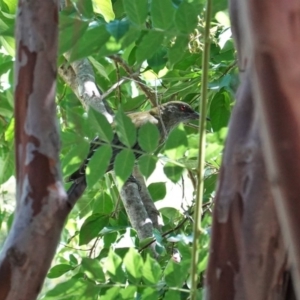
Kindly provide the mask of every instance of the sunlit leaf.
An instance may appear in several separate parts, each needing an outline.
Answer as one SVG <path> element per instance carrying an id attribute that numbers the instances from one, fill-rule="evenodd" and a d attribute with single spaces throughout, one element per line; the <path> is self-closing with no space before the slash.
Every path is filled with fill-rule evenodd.
<path id="1" fill-rule="evenodd" d="M 142 276 L 142 274 L 143 260 L 141 256 L 135 249 L 131 248 L 130 247 L 124 258 L 124 264 L 127 272 L 130 276 L 129 278 L 132 282 L 137 284 L 139 283 Z"/>
<path id="2" fill-rule="evenodd" d="M 142 270 L 143 270 L 142 275 L 143 273 L 143 281 L 147 284 L 152 285 L 156 285 L 161 278 L 162 273 L 162 269 L 158 262 L 149 255 L 147 255 L 147 257 Z"/>
<path id="3" fill-rule="evenodd" d="M 111 277 L 115 282 L 124 283 L 126 279 L 126 276 L 122 268 L 122 260 L 112 249 L 110 250 L 105 262 L 105 268 Z"/>
<path id="4" fill-rule="evenodd" d="M 106 22 L 107 22 L 111 21 L 115 19 L 115 15 L 113 9 L 111 0 L 93 0 L 94 10 L 96 13 L 100 13 L 104 18 Z"/>

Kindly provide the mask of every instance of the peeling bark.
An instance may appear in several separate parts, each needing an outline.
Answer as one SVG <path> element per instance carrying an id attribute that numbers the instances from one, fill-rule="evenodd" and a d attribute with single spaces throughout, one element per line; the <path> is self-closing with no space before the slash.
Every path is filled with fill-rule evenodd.
<path id="1" fill-rule="evenodd" d="M 267 300 L 294 299 L 287 287 L 290 281 L 286 275 L 289 269 L 286 245 L 292 249 L 294 239 L 284 246 L 283 238 L 288 235 L 282 223 L 279 202 L 270 191 L 285 181 L 290 181 L 289 191 L 296 191 L 299 185 L 291 180 L 291 174 L 283 171 L 289 163 L 283 157 L 293 161 L 293 170 L 298 170 L 294 157 L 298 147 L 287 147 L 291 152 L 287 154 L 283 141 L 290 138 L 288 130 L 293 131 L 294 139 L 296 134 L 293 120 L 289 123 L 292 115 L 286 114 L 287 99 L 278 88 L 286 87 L 286 66 L 280 70 L 281 78 L 276 73 L 281 69 L 276 66 L 277 62 L 269 57 L 267 49 L 277 49 L 274 43 L 268 45 L 268 41 L 273 40 L 270 35 L 272 26 L 273 36 L 277 38 L 281 33 L 284 23 L 277 18 L 273 24 L 269 22 L 271 11 L 285 11 L 280 5 L 266 1 L 244 1 L 230 0 L 230 6 L 232 29 L 238 52 L 241 84 L 237 93 L 237 102 L 233 112 L 224 154 L 215 202 L 210 257 L 207 271 L 206 286 L 207 290 L 206 299 Z M 276 180 L 268 176 L 275 165 L 277 167 Z M 281 52 L 277 59 L 287 58 L 288 48 L 285 53 Z M 295 202 L 295 195 L 286 195 L 286 199 Z M 294 217 L 299 219 L 298 209 L 294 209 Z M 293 179 L 299 178 L 299 174 L 294 172 Z M 270 31 L 264 31 L 264 24 Z M 298 60 L 294 57 L 294 65 Z M 253 21 L 251 30 L 251 23 L 248 18 Z M 256 51 L 262 54 L 257 56 Z M 266 11 L 269 5 L 270 11 Z M 285 44 L 284 40 L 279 42 Z"/>
<path id="2" fill-rule="evenodd" d="M 2 249 L 0 257 L 0 299 L 23 300 L 36 299 L 48 270 L 55 252 L 65 220 L 69 212 L 69 207 L 63 186 L 59 162 L 59 151 L 60 145 L 55 106 L 57 45 L 58 33 L 58 3 L 54 1 L 20 1 L 17 14 L 16 43 L 15 81 L 15 140 L 17 191 L 16 198 L 16 208 L 13 225 Z"/>

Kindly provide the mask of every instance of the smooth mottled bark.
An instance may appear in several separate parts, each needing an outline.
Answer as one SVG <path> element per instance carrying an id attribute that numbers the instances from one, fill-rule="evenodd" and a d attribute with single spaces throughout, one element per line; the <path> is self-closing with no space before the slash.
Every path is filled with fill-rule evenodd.
<path id="1" fill-rule="evenodd" d="M 16 35 L 15 88 L 15 139 L 17 187 L 16 206 L 13 225 L 2 249 L 0 257 L 0 300 L 36 299 L 41 288 L 55 252 L 65 220 L 70 210 L 66 195 L 63 186 L 59 163 L 59 153 L 60 145 L 55 106 L 57 46 L 58 34 L 58 3 L 54 1 L 37 0 L 33 1 L 24 1 L 20 0 L 18 5 Z"/>

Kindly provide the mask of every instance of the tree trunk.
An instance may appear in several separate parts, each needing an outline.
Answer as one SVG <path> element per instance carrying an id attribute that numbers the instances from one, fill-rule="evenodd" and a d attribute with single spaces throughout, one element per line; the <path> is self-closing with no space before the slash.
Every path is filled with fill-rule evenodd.
<path id="1" fill-rule="evenodd" d="M 215 203 L 212 236 L 211 251 L 206 280 L 207 290 L 206 299 L 239 300 L 295 299 L 289 273 L 288 261 L 292 261 L 295 278 L 298 283 L 299 261 L 299 222 L 300 210 L 298 183 L 300 169 L 296 156 L 299 146 L 299 118 L 300 108 L 298 98 L 300 86 L 298 80 L 299 35 L 296 20 L 300 6 L 296 1 L 288 5 L 283 1 L 270 2 L 265 0 L 259 1 L 252 0 L 244 1 L 230 0 L 230 8 L 232 27 L 238 53 L 241 84 L 237 94 L 237 101 L 232 117 L 221 170 Z M 287 247 L 291 255 L 287 256 Z"/>
<path id="2" fill-rule="evenodd" d="M 59 151 L 60 145 L 55 106 L 57 46 L 58 34 L 58 3 L 54 1 L 37 0 L 33 1 L 24 1 L 20 0 L 18 6 L 16 36 L 15 87 L 15 140 L 17 191 L 16 208 L 13 225 L 3 247 L 0 258 L 0 299 L 23 300 L 36 299 L 48 270 L 56 249 L 64 222 L 70 209 L 64 189 L 60 172 L 59 159 Z"/>

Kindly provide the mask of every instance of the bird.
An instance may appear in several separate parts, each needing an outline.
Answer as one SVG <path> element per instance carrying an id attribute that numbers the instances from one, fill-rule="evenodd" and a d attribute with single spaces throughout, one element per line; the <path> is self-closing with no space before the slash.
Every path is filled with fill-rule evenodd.
<path id="1" fill-rule="evenodd" d="M 160 136 L 158 144 L 158 147 L 162 146 L 166 140 L 170 132 L 181 123 L 186 123 L 193 120 L 198 120 L 200 115 L 187 103 L 180 101 L 171 101 L 157 106 L 147 111 L 131 113 L 127 115 L 131 120 L 137 129 L 149 122 L 157 126 Z M 75 193 L 77 197 L 83 193 L 87 185 L 85 175 L 86 169 L 90 159 L 103 142 L 99 137 L 95 137 L 93 141 L 91 142 L 89 151 L 87 156 L 78 169 L 66 179 L 66 182 L 72 182 L 72 186 L 68 190 L 69 197 L 73 193 Z M 111 143 L 112 149 L 112 156 L 106 172 L 112 171 L 114 162 L 117 155 L 125 145 L 122 144 L 117 134 L 115 133 Z M 132 147 L 136 160 L 144 153 L 137 141 Z"/>

